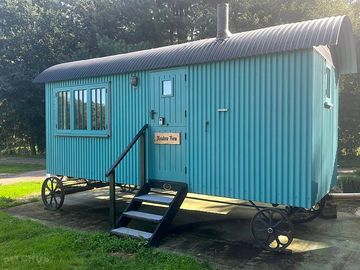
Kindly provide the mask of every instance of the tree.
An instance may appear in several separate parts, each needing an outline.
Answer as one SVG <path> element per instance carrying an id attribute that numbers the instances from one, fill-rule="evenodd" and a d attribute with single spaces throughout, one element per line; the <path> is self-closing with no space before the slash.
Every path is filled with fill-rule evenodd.
<path id="1" fill-rule="evenodd" d="M 45 148 L 44 105 L 44 93 L 42 86 L 31 84 L 32 79 L 46 68 L 59 63 L 109 55 L 179 43 L 216 36 L 216 5 L 220 0 L 40 0 L 0 0 L 0 149 L 14 149 L 18 147 L 27 147 L 34 153 L 43 152 Z M 280 24 L 328 16 L 345 14 L 351 17 L 356 35 L 360 35 L 360 5 L 359 1 L 334 0 L 229 0 L 230 8 L 230 30 L 235 33 Z M 359 154 L 356 149 L 360 147 L 358 129 L 360 121 L 349 108 L 355 108 L 360 92 L 359 75 L 343 76 L 341 81 L 340 144 L 341 153 L 353 156 Z"/>

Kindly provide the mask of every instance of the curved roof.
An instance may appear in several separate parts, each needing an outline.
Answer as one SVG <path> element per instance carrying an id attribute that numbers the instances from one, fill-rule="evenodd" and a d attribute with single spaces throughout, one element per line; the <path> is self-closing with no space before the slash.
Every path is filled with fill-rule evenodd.
<path id="1" fill-rule="evenodd" d="M 98 76 L 164 68 L 233 59 L 250 56 L 310 48 L 314 46 L 324 45 L 329 47 L 336 66 L 340 73 L 357 73 L 357 68 L 355 44 L 350 19 L 346 16 L 333 17 L 276 26 L 234 34 L 222 41 L 212 38 L 180 44 L 122 54 L 60 64 L 51 67 L 40 73 L 33 81 L 38 83 L 67 80 Z"/>

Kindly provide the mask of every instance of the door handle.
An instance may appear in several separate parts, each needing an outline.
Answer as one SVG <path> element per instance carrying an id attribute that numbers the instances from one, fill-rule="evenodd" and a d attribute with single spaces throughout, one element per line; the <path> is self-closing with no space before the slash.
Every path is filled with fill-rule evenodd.
<path id="1" fill-rule="evenodd" d="M 334 104 L 327 101 L 324 103 L 324 107 L 327 109 L 332 109 L 334 105 L 332 105 Z"/>
<path id="2" fill-rule="evenodd" d="M 149 112 L 151 120 L 154 120 L 154 117 L 156 113 L 154 110 L 152 110 Z"/>

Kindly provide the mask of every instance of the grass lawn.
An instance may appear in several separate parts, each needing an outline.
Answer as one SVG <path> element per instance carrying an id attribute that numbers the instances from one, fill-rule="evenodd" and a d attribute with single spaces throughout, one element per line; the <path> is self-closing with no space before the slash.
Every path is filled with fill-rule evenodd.
<path id="1" fill-rule="evenodd" d="M 138 240 L 126 238 L 118 239 L 110 236 L 106 233 L 84 232 L 56 227 L 49 227 L 30 220 L 21 220 L 0 212 L 0 261 L 1 269 L 57 269 L 61 270 L 68 269 L 125 269 L 129 270 L 134 269 L 138 270 L 143 269 L 172 269 L 176 270 L 185 269 L 209 269 L 208 265 L 201 263 L 190 257 L 185 256 L 172 253 L 168 253 L 155 249 L 147 247 L 144 242 Z"/>
<path id="2" fill-rule="evenodd" d="M 21 173 L 31 171 L 41 170 L 45 169 L 45 166 L 41 164 L 36 164 L 18 163 L 12 163 L 6 164 L 8 163 L 2 163 L 4 164 L 0 164 L 0 173 L 5 173 L 3 174 L 12 173 Z"/>
<path id="3" fill-rule="evenodd" d="M 87 232 L 56 227 L 49 227 L 34 221 L 18 219 L 0 211 L 0 270 L 51 269 L 58 270 L 75 269 L 120 269 L 133 270 L 167 269 L 171 270 L 192 269 L 210 269 L 207 264 L 201 263 L 190 257 L 162 251 L 147 247 L 145 242 L 133 239 L 109 237 L 109 233 Z M 24 202 L 24 198 L 36 194 L 39 199 L 41 181 L 0 186 L 0 208 L 10 207 Z"/>
<path id="4" fill-rule="evenodd" d="M 9 207 L 21 204 L 25 202 L 34 201 L 38 200 L 40 196 L 42 182 L 20 182 L 14 184 L 4 185 L 0 185 L 0 209 Z"/>

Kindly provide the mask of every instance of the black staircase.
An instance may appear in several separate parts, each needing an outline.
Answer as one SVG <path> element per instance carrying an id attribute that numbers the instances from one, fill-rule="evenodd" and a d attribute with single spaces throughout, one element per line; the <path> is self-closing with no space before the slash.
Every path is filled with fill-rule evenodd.
<path id="1" fill-rule="evenodd" d="M 187 184 L 178 182 L 171 182 L 155 180 L 150 180 L 144 184 L 117 221 L 114 229 L 111 230 L 111 234 L 119 236 L 123 235 L 127 236 L 140 237 L 147 239 L 150 245 L 157 245 L 161 237 L 166 231 L 179 209 L 187 194 Z M 129 227 L 132 220 L 139 220 L 156 224 L 152 231 L 150 232 Z M 165 188 L 168 192 L 170 190 L 176 193 L 172 196 L 164 196 L 159 193 L 154 193 Z M 155 209 L 159 211 L 164 210 L 162 214 L 152 213 L 154 210 L 150 211 L 148 204 L 152 204 L 152 209 L 161 205 L 161 209 Z M 147 204 L 148 208 L 143 209 L 143 203 Z"/>
<path id="2" fill-rule="evenodd" d="M 179 209 L 187 194 L 188 190 L 186 183 L 160 180 L 151 180 L 145 181 L 146 177 L 145 174 L 146 170 L 145 163 L 145 134 L 148 126 L 144 125 L 106 174 L 109 178 L 110 188 L 110 210 L 111 234 L 119 236 L 127 236 L 143 238 L 148 240 L 149 245 L 157 245 L 161 237 L 171 223 Z M 116 206 L 115 202 L 116 198 L 115 189 L 115 169 L 140 138 L 140 174 L 142 183 L 140 189 L 119 218 L 116 217 Z M 165 190 L 168 194 L 165 196 L 160 192 Z"/>

